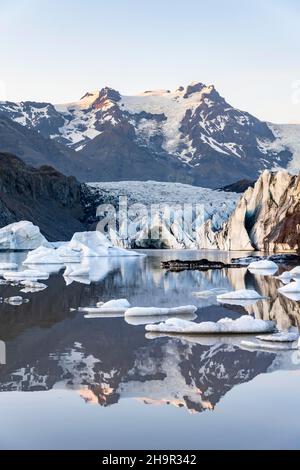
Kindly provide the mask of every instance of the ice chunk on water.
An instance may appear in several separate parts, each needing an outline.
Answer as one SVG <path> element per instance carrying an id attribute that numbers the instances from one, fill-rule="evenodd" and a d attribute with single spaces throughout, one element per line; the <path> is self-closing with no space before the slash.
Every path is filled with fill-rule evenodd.
<path id="1" fill-rule="evenodd" d="M 183 306 L 172 308 L 145 307 L 138 307 L 130 308 L 125 312 L 125 316 L 131 317 L 152 316 L 171 315 L 192 314 L 197 311 L 197 307 L 192 305 L 186 305 L 188 306 Z"/>
<path id="2" fill-rule="evenodd" d="M 300 293 L 300 280 L 296 281 L 294 281 L 278 289 L 279 292 L 285 294 Z"/>
<path id="3" fill-rule="evenodd" d="M 258 320 L 246 315 L 234 320 L 227 318 L 222 319 L 217 322 L 207 322 L 197 323 L 173 318 L 157 325 L 147 325 L 145 330 L 152 332 L 181 333 L 186 334 L 242 334 L 265 333 L 270 333 L 275 331 L 275 324 L 271 321 Z"/>
<path id="4" fill-rule="evenodd" d="M 49 243 L 44 236 L 40 232 L 40 228 L 28 221 L 21 221 L 19 222 L 10 224 L 0 229 L 0 250 L 31 250 L 36 248 L 42 245 L 49 246 Z"/>
<path id="5" fill-rule="evenodd" d="M 40 279 L 42 280 L 46 280 L 49 278 L 49 274 L 47 272 L 28 269 L 29 270 L 19 271 L 7 271 L 3 273 L 3 277 L 7 280 L 13 280 L 11 281 L 17 280 L 15 281 L 29 279 L 36 281 Z"/>
<path id="6" fill-rule="evenodd" d="M 57 250 L 50 248 L 42 246 L 30 252 L 27 257 L 23 263 L 23 265 L 42 264 L 54 264 L 58 265 L 64 263 L 62 259 L 59 255 Z"/>
<path id="7" fill-rule="evenodd" d="M 14 263 L 5 262 L 1 263 L 0 264 L 0 271 L 4 271 L 17 270 L 18 268 L 18 264 Z"/>
<path id="8" fill-rule="evenodd" d="M 259 300 L 263 298 L 259 293 L 254 290 L 246 289 L 240 289 L 242 290 L 233 291 L 221 294 L 217 296 L 217 300 L 221 301 L 234 300 Z"/>
<path id="9" fill-rule="evenodd" d="M 277 264 L 272 261 L 268 260 L 261 260 L 259 261 L 253 262 L 248 266 L 248 270 L 273 270 L 277 271 L 278 269 L 278 268 Z"/>
<path id="10" fill-rule="evenodd" d="M 299 337 L 299 333 L 295 332 L 282 331 L 271 335 L 258 336 L 256 337 L 258 340 L 272 342 L 276 343 L 277 342 L 281 343 L 282 342 L 292 342 L 297 341 Z"/>
<path id="11" fill-rule="evenodd" d="M 23 297 L 19 296 L 13 296 L 15 297 L 10 297 L 5 299 L 5 302 L 11 305 L 18 306 L 24 304 L 22 303 L 27 303 L 30 301 L 27 299 L 23 299 Z"/>
<path id="12" fill-rule="evenodd" d="M 130 308 L 130 304 L 127 299 L 116 299 L 103 303 L 98 303 L 96 307 L 83 307 L 78 310 L 85 312 L 86 312 L 90 314 L 103 314 L 108 313 L 115 314 L 113 313 L 120 314 L 124 314 L 126 310 Z"/>
<path id="13" fill-rule="evenodd" d="M 244 341 L 243 342 L 242 340 L 241 345 L 241 346 L 247 349 L 259 349 L 263 350 L 280 351 L 296 350 L 298 348 L 297 344 L 282 344 L 267 342 Z"/>

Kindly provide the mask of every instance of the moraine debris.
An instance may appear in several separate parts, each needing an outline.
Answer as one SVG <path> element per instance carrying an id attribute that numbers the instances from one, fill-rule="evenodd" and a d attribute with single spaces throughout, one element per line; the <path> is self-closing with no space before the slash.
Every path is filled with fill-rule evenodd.
<path id="1" fill-rule="evenodd" d="M 162 268 L 168 271 L 173 272 L 179 272 L 189 270 L 207 271 L 213 269 L 218 269 L 216 270 L 227 268 L 241 268 L 244 266 L 239 263 L 224 263 L 220 261 L 212 261 L 205 259 L 199 260 L 176 260 L 162 261 L 161 264 Z"/>

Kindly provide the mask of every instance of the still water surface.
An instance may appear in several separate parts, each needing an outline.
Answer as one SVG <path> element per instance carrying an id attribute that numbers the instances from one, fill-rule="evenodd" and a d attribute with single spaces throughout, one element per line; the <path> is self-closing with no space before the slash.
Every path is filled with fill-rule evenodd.
<path id="1" fill-rule="evenodd" d="M 295 352 L 268 352 L 242 349 L 239 338 L 203 338 L 146 336 L 143 318 L 130 325 L 123 318 L 85 319 L 77 307 L 94 305 L 99 301 L 107 301 L 113 298 L 127 298 L 133 306 L 172 306 L 194 304 L 198 307 L 196 321 L 217 320 L 223 317 L 236 318 L 245 312 L 259 318 L 274 320 L 281 329 L 300 325 L 300 304 L 277 293 L 280 282 L 273 277 L 255 276 L 243 268 L 218 271 L 167 273 L 160 269 L 161 259 L 208 257 L 212 259 L 228 259 L 236 254 L 157 251 L 142 259 L 98 259 L 95 281 L 89 285 L 75 282 L 67 286 L 61 274 L 53 274 L 46 283 L 49 287 L 42 292 L 22 294 L 31 301 L 18 307 L 0 303 L 0 338 L 6 345 L 6 364 L 0 365 L 0 449 L 178 449 L 300 448 L 300 359 Z M 248 306 L 219 306 L 214 295 L 195 297 L 193 293 L 217 288 L 239 289 L 254 288 L 270 299 Z M 1 298 L 19 295 L 21 287 L 0 285 Z M 0 261 L 22 261 L 27 254 L 1 254 Z"/>

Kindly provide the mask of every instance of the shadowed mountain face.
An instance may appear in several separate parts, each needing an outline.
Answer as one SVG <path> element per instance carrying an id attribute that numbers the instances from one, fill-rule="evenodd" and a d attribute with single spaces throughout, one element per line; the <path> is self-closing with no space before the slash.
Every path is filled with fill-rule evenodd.
<path id="1" fill-rule="evenodd" d="M 0 113 L 12 121 L 13 125 L 2 119 L 2 134 L 0 129 L 0 150 L 12 152 L 32 164 L 50 164 L 67 174 L 72 174 L 82 181 L 154 180 L 161 181 L 174 181 L 208 187 L 217 188 L 245 178 L 256 180 L 261 170 L 287 166 L 293 156 L 287 145 L 283 146 L 272 127 L 247 113 L 231 107 L 213 86 L 207 86 L 201 83 L 195 83 L 186 87 L 181 87 L 172 92 L 168 90 L 148 91 L 136 96 L 123 96 L 117 91 L 107 87 L 95 92 L 84 95 L 80 101 L 61 105 L 46 103 L 24 102 L 20 103 L 0 102 Z M 21 127 L 27 129 L 23 133 Z"/>
<path id="2" fill-rule="evenodd" d="M 220 188 L 220 190 L 228 192 L 242 193 L 246 191 L 249 187 L 253 187 L 255 185 L 255 181 L 252 181 L 247 179 L 243 179 L 238 181 L 237 182 L 227 186 Z"/>
<path id="3" fill-rule="evenodd" d="M 88 166 L 84 160 L 71 149 L 59 143 L 52 139 L 45 137 L 38 131 L 25 127 L 2 114 L 0 116 L 0 152 L 5 153 L 10 153 L 19 157 L 26 163 L 35 167 L 45 165 L 53 167 L 67 175 L 81 175 L 82 179 L 89 179 L 89 173 Z"/>
<path id="4" fill-rule="evenodd" d="M 84 207 L 83 203 L 84 189 L 73 177 L 67 177 L 50 167 L 46 166 L 37 169 L 27 165 L 21 160 L 13 155 L 0 153 L 0 227 L 21 220 L 28 220 L 39 226 L 42 232 L 50 241 L 70 239 L 74 232 L 85 230 L 85 225 L 81 222 L 84 218 Z"/>

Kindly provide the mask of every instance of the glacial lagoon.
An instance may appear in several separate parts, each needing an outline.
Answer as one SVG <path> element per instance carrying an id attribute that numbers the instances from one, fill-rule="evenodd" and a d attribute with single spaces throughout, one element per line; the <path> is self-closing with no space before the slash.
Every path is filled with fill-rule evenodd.
<path id="1" fill-rule="evenodd" d="M 300 448 L 300 398 L 300 354 L 296 351 L 278 351 L 248 350 L 241 346 L 240 337 L 187 337 L 146 334 L 144 319 L 137 319 L 130 325 L 122 316 L 88 319 L 77 309 L 116 298 L 127 298 L 133 306 L 153 306 L 168 307 L 193 304 L 198 307 L 196 321 L 218 320 L 224 317 L 237 318 L 242 314 L 251 314 L 258 318 L 275 321 L 280 329 L 300 325 L 300 303 L 277 293 L 277 288 L 283 284 L 273 277 L 251 274 L 246 268 L 172 273 L 163 271 L 160 265 L 162 260 L 181 258 L 190 259 L 206 257 L 225 261 L 248 253 L 148 251 L 146 258 L 99 258 L 95 261 L 95 279 L 89 284 L 74 282 L 67 285 L 61 273 L 53 273 L 46 282 L 47 289 L 34 293 L 21 293 L 18 285 L 0 285 L 0 298 L 22 295 L 30 301 L 21 305 L 0 304 L 0 338 L 1 342 L 0 373 L 0 448 L 5 449 L 194 449 L 219 449 Z M 250 305 L 220 305 L 215 298 L 218 290 L 235 290 L 246 288 L 256 290 L 267 298 Z M 0 253 L 0 262 L 23 262 L 27 253 Z M 280 273 L 290 266 L 280 266 Z"/>

